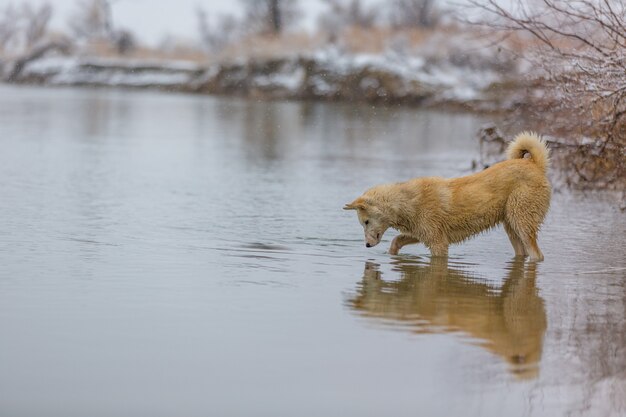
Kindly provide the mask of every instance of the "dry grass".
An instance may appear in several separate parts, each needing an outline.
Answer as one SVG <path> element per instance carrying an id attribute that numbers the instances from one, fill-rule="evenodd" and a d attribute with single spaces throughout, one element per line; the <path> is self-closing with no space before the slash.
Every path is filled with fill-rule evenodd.
<path id="1" fill-rule="evenodd" d="M 232 44 L 219 53 L 211 56 L 212 61 L 230 61 L 234 59 L 271 58 L 290 56 L 314 51 L 329 45 L 335 45 L 350 53 L 368 53 L 377 54 L 385 52 L 395 42 L 401 39 L 405 46 L 410 50 L 423 46 L 436 35 L 443 33 L 447 36 L 466 36 L 469 32 L 478 33 L 473 29 L 463 29 L 455 25 L 448 25 L 430 29 L 396 29 L 388 27 L 381 27 L 367 28 L 353 27 L 347 28 L 335 37 L 323 32 L 312 34 L 304 32 L 295 32 L 278 35 L 258 35 L 250 36 Z"/>
<path id="2" fill-rule="evenodd" d="M 337 43 L 347 51 L 351 53 L 372 53 L 377 54 L 382 53 L 389 49 L 394 43 L 401 42 L 407 50 L 412 51 L 427 45 L 430 41 L 442 34 L 455 37 L 460 36 L 464 37 L 475 35 L 474 29 L 462 29 L 456 25 L 449 24 L 431 28 L 407 28 L 403 29 L 399 28 L 384 27 L 366 28 L 354 27 L 345 29 L 338 37 L 335 41 Z"/>
<path id="3" fill-rule="evenodd" d="M 157 48 L 152 48 L 144 46 L 140 46 L 135 48 L 127 54 L 120 55 L 116 48 L 109 42 L 102 40 L 95 40 L 81 47 L 80 52 L 81 55 L 92 56 L 101 58 L 139 60 L 160 60 L 185 61 L 201 63 L 206 61 L 206 55 L 200 50 L 190 46 L 181 45 L 168 50 L 164 50 Z"/>
<path id="4" fill-rule="evenodd" d="M 208 57 L 214 61 L 232 61 L 238 59 L 268 59 L 280 57 L 285 57 L 314 51 L 324 45 L 325 40 L 322 34 L 316 34 L 312 35 L 305 32 L 295 32 L 278 35 L 258 35 L 246 37 L 240 41 L 230 45 L 220 52 Z"/>
<path id="5" fill-rule="evenodd" d="M 393 30 L 389 28 L 379 28 L 365 29 L 356 27 L 347 29 L 340 37 L 340 43 L 348 51 L 352 53 L 369 53 L 376 54 L 384 52 L 388 48 L 390 41 L 400 36 L 406 39 L 412 45 L 422 43 L 428 35 L 420 31 L 407 31 Z"/>

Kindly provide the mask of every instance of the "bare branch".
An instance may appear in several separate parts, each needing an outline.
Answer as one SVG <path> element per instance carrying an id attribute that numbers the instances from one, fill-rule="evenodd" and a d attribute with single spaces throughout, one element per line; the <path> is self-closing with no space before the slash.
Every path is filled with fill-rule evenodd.
<path id="1" fill-rule="evenodd" d="M 548 130 L 597 138 L 599 145 L 592 148 L 580 146 L 572 164 L 574 170 L 582 181 L 601 181 L 605 184 L 614 184 L 618 178 L 624 179 L 625 160 L 623 151 L 626 146 L 626 4 L 607 0 L 543 0 L 534 3 L 535 8 L 520 0 L 513 2 L 513 7 L 507 7 L 495 0 L 468 0 L 472 5 L 483 13 L 483 19 L 472 23 L 505 32 L 526 33 L 539 42 L 539 47 L 530 43 L 520 47 L 534 64 L 534 69 L 529 75 L 535 79 L 533 88 L 528 97 L 529 110 L 539 112 L 533 117 L 537 121 L 542 120 Z"/>

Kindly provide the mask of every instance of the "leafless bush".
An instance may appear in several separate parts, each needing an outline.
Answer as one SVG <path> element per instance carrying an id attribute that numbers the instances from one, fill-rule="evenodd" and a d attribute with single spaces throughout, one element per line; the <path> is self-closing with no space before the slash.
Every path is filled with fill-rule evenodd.
<path id="1" fill-rule="evenodd" d="M 328 7 L 328 11 L 320 16 L 319 21 L 320 28 L 328 33 L 334 38 L 343 30 L 347 28 L 361 28 L 368 29 L 374 27 L 378 22 L 378 18 L 379 14 L 374 6 L 367 6 L 360 0 L 323 0 Z"/>
<path id="2" fill-rule="evenodd" d="M 540 128 L 561 137 L 569 137 L 572 143 L 578 143 L 570 161 L 582 182 L 619 183 L 623 184 L 625 175 L 624 166 L 626 139 L 626 3 L 621 1 L 601 0 L 540 0 L 530 3 L 519 0 L 514 1 L 512 7 L 506 8 L 496 0 L 469 0 L 473 5 L 487 14 L 487 18 L 477 23 L 509 33 L 516 32 L 527 37 L 526 55 L 536 70 L 530 75 L 542 81 L 530 93 L 528 110 L 536 123 L 543 122 Z M 593 138 L 585 144 L 575 136 Z"/>
<path id="3" fill-rule="evenodd" d="M 441 17 L 441 12 L 436 6 L 436 0 L 394 0 L 390 7 L 390 23 L 393 28 L 429 28 L 437 25 Z"/>

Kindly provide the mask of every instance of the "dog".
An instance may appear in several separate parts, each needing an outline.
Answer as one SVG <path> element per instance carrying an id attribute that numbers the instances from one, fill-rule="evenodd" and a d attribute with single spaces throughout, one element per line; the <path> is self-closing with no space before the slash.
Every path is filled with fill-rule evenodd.
<path id="1" fill-rule="evenodd" d="M 507 159 L 477 173 L 463 177 L 448 179 L 437 177 L 416 178 L 405 182 L 375 186 L 350 203 L 343 206 L 344 210 L 356 210 L 359 221 L 364 229 L 366 247 L 374 247 L 379 243 L 388 228 L 396 229 L 402 233 L 393 239 L 389 251 L 390 255 L 396 255 L 403 246 L 422 242 L 429 248 L 432 256 L 447 257 L 449 245 L 462 242 L 477 234 L 502 224 L 511 242 L 516 256 L 529 256 L 532 261 L 542 261 L 544 257 L 537 243 L 538 232 L 550 206 L 551 188 L 547 176 L 549 165 L 549 151 L 543 139 L 535 133 L 524 132 L 517 135 L 507 148 Z"/>

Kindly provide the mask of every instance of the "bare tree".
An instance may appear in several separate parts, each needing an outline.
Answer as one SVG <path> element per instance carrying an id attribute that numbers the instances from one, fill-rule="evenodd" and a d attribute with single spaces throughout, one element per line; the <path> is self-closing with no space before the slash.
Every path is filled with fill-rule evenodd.
<path id="1" fill-rule="evenodd" d="M 48 3 L 44 3 L 38 8 L 35 6 L 31 6 L 28 2 L 22 5 L 22 16 L 24 23 L 24 34 L 27 49 L 33 46 L 43 38 L 47 31 L 48 25 L 52 15 L 52 6 Z"/>
<path id="2" fill-rule="evenodd" d="M 24 69 L 30 62 L 38 60 L 51 51 L 58 51 L 65 54 L 70 53 L 71 45 L 63 39 L 58 41 L 51 41 L 40 43 L 27 52 L 10 63 L 8 74 L 5 75 L 4 80 L 8 82 L 13 82 L 17 81 L 19 76 Z"/>
<path id="3" fill-rule="evenodd" d="M 30 3 L 24 3 L 18 8 L 10 4 L 0 13 L 0 51 L 4 51 L 10 47 L 19 53 L 19 52 L 30 49 L 43 39 L 47 32 L 50 19 L 52 15 L 52 6 L 48 3 L 43 3 L 39 7 L 31 5 Z"/>
<path id="4" fill-rule="evenodd" d="M 129 29 L 115 28 L 113 24 L 112 11 L 112 5 L 115 0 L 78 0 L 76 10 L 69 23 L 71 29 L 76 38 L 88 41 L 104 41 L 114 49 L 118 54 L 123 55 L 127 54 L 133 50 L 137 44 L 135 36 Z"/>
<path id="5" fill-rule="evenodd" d="M 130 30 L 123 29 L 119 29 L 113 32 L 113 44 L 118 54 L 122 55 L 126 55 L 133 51 L 137 47 L 137 42 L 134 35 Z"/>
<path id="6" fill-rule="evenodd" d="M 269 24 L 270 27 L 274 33 L 280 33 L 283 25 L 282 20 L 282 13 L 279 0 L 269 0 L 268 3 L 269 12 L 268 10 Z"/>
<path id="7" fill-rule="evenodd" d="M 16 9 L 10 2 L 0 13 L 0 53 L 6 50 L 11 42 L 16 36 L 18 32 L 19 24 L 18 13 Z"/>
<path id="8" fill-rule="evenodd" d="M 442 13 L 436 7 L 435 0 L 396 0 L 391 4 L 390 17 L 390 23 L 392 27 L 401 28 L 409 28 L 414 27 L 425 28 L 429 28 L 434 26 L 438 23 Z"/>
<path id="9" fill-rule="evenodd" d="M 331 35 L 331 37 L 335 37 L 343 30 L 347 28 L 355 28 L 355 27 L 368 29 L 374 27 L 378 21 L 379 14 L 374 6 L 367 6 L 360 0 L 323 0 L 328 7 L 328 11 L 320 15 L 319 22 L 320 27 Z"/>
<path id="10" fill-rule="evenodd" d="M 80 39 L 90 40 L 97 39 L 106 39 L 111 40 L 113 36 L 111 5 L 109 0 L 79 0 L 77 3 L 77 8 L 69 23 L 69 25 L 75 36 Z"/>
<path id="11" fill-rule="evenodd" d="M 626 146 L 626 3 L 622 1 L 602 0 L 537 0 L 531 3 L 517 0 L 508 9 L 496 0 L 470 0 L 471 4 L 487 15 L 486 19 L 476 22 L 508 33 L 517 32 L 535 42 L 527 55 L 538 71 L 534 75 L 543 80 L 541 100 L 531 97 L 531 104 L 542 112 L 541 119 L 545 120 L 548 128 L 558 134 L 570 135 L 575 133 L 594 137 L 601 140 L 597 147 L 578 147 L 582 162 L 574 167 L 584 181 L 593 181 L 601 177 L 604 182 L 624 181 L 624 150 Z"/>
<path id="12" fill-rule="evenodd" d="M 244 7 L 245 13 L 243 25 L 249 31 L 253 33 L 272 34 L 278 34 L 288 27 L 296 23 L 301 15 L 297 0 L 239 0 Z"/>
<path id="13" fill-rule="evenodd" d="M 222 14 L 215 16 L 211 16 L 201 7 L 196 8 L 196 16 L 202 44 L 204 48 L 213 53 L 219 52 L 228 45 L 236 40 L 240 33 L 241 22 L 237 20 L 234 16 L 227 14 Z"/>
<path id="14" fill-rule="evenodd" d="M 10 4 L 0 13 L 0 58 L 4 58 L 0 65 L 0 76 L 4 81 L 11 82 L 16 81 L 23 70 L 29 63 L 41 58 L 50 52 L 70 53 L 71 45 L 64 37 L 59 35 L 52 37 L 48 35 L 48 26 L 53 10 L 49 3 L 43 3 L 38 7 L 24 2 L 18 9 Z"/>

